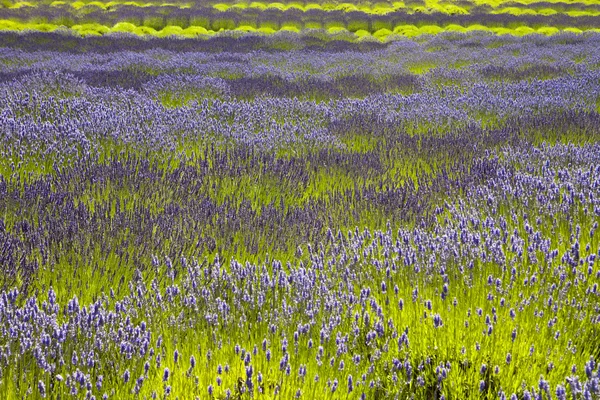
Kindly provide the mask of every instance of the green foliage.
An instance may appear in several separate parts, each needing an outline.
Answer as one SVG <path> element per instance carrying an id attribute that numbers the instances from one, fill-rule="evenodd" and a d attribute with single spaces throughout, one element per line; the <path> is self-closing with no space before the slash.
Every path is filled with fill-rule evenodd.
<path id="1" fill-rule="evenodd" d="M 163 29 L 166 25 L 165 20 L 165 18 L 161 16 L 155 16 L 151 17 L 145 17 L 143 20 L 143 26 L 151 28 L 155 30 L 159 30 Z"/>
<path id="2" fill-rule="evenodd" d="M 189 18 L 185 16 L 180 15 L 176 17 L 167 17 L 166 20 L 166 24 L 169 26 L 177 26 L 182 28 L 186 28 L 190 26 L 190 22 Z"/>
<path id="3" fill-rule="evenodd" d="M 258 25 L 259 25 L 259 28 L 267 29 L 270 30 L 275 31 L 279 30 L 281 25 L 279 21 L 264 19 L 266 20 L 261 20 Z"/>
<path id="4" fill-rule="evenodd" d="M 216 18 L 212 20 L 211 19 L 210 25 L 211 29 L 215 31 L 226 30 L 232 30 L 236 28 L 236 23 L 233 19 L 221 18 Z"/>
<path id="5" fill-rule="evenodd" d="M 356 32 L 360 30 L 369 31 L 370 31 L 370 26 L 369 22 L 364 20 L 360 20 L 350 19 L 347 24 L 347 29 L 352 32 Z"/>
<path id="6" fill-rule="evenodd" d="M 374 20 L 371 25 L 372 32 L 373 31 L 377 31 L 379 30 L 386 29 L 391 31 L 393 29 L 392 22 L 388 20 L 384 20 L 378 19 L 379 20 Z"/>
<path id="7" fill-rule="evenodd" d="M 208 29 L 210 28 L 210 20 L 206 17 L 196 16 L 192 16 L 190 19 L 190 26 L 194 26 L 201 27 Z"/>

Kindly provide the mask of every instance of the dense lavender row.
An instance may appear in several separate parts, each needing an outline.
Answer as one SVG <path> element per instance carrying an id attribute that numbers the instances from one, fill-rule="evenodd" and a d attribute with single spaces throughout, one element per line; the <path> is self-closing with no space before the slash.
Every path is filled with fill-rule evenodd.
<path id="1" fill-rule="evenodd" d="M 260 50 L 289 49 L 289 50 L 310 48 L 314 50 L 322 50 L 330 52 L 343 51 L 367 51 L 384 48 L 386 44 L 379 41 L 367 41 L 355 42 L 348 40 L 341 40 L 340 35 L 331 35 L 300 33 L 293 36 L 286 32 L 282 32 L 272 35 L 235 35 L 231 33 L 208 37 L 205 41 L 193 38 L 179 37 L 177 41 L 170 37 L 165 38 L 130 35 L 121 33 L 112 35 L 83 37 L 76 35 L 67 35 L 62 32 L 28 32 L 24 34 L 19 32 L 4 31 L 0 33 L 0 46 L 30 51 L 49 50 L 68 52 L 72 54 L 79 54 L 89 52 L 106 54 L 121 51 L 134 51 L 164 49 L 175 52 L 244 53 Z M 570 40 L 579 41 L 583 38 L 574 35 Z"/>
<path id="2" fill-rule="evenodd" d="M 137 268 L 130 282 L 103 288 L 94 302 L 81 304 L 77 297 L 60 303 L 52 285 L 40 287 L 39 295 L 24 299 L 16 289 L 1 293 L 3 393 L 62 396 L 68 394 L 121 399 L 130 395 L 234 398 L 279 394 L 280 398 L 404 398 L 412 394 L 422 398 L 591 398 L 600 396 L 599 344 L 600 310 L 598 306 L 600 273 L 596 264 L 599 249 L 596 231 L 600 214 L 600 147 L 557 146 L 504 148 L 501 153 L 475 160 L 472 167 L 477 178 L 462 188 L 466 199 L 441 203 L 436 209 L 437 221 L 427 227 L 381 231 L 357 230 L 331 232 L 316 247 L 299 247 L 296 256 L 284 266 L 276 260 L 258 264 L 208 262 L 154 258 L 150 268 Z"/>
<path id="3" fill-rule="evenodd" d="M 189 53 L 183 58 L 172 52 L 159 51 L 74 55 L 43 52 L 30 54 L 5 48 L 2 55 L 6 66 L 0 89 L 2 96 L 3 167 L 14 169 L 30 155 L 44 154 L 46 159 L 102 155 L 107 141 L 146 147 L 172 149 L 210 139 L 211 143 L 241 143 L 275 149 L 285 148 L 292 144 L 298 148 L 345 148 L 356 144 L 356 136 L 369 140 L 369 133 L 398 140 L 404 135 L 428 133 L 437 135 L 476 129 L 512 129 L 514 120 L 551 117 L 556 114 L 579 114 L 594 121 L 600 97 L 597 44 L 597 37 L 593 36 L 580 44 L 567 46 L 550 39 L 542 40 L 535 49 L 529 50 L 530 43 L 510 43 L 496 49 L 493 38 L 487 43 L 434 39 L 422 43 L 400 42 L 381 51 L 335 53 L 324 59 L 320 52 L 225 54 Z M 571 126 L 566 118 L 561 124 Z"/>
<path id="4" fill-rule="evenodd" d="M 269 37 L 217 37 L 207 40 L 194 40 L 142 39 L 129 36 L 94 38 L 79 38 L 50 33 L 19 35 L 3 33 L 0 38 L 3 81 L 9 80 L 4 74 L 16 73 L 20 76 L 32 71 L 47 70 L 59 70 L 82 74 L 95 72 L 116 73 L 123 70 L 133 73 L 155 75 L 174 72 L 228 78 L 264 75 L 276 75 L 289 80 L 343 76 L 352 74 L 375 78 L 396 73 L 424 72 L 432 68 L 458 70 L 446 72 L 454 75 L 457 84 L 468 78 L 469 82 L 491 78 L 483 69 L 490 67 L 503 70 L 496 78 L 530 69 L 532 74 L 521 77 L 542 80 L 584 71 L 599 69 L 600 57 L 596 51 L 600 41 L 600 34 L 581 35 L 565 34 L 554 37 L 535 36 L 519 37 L 478 34 L 446 34 L 390 43 L 356 43 L 340 42 L 328 43 L 325 39 L 310 35 L 281 34 Z M 551 76 L 544 74 L 544 69 L 556 72 Z"/>
<path id="5" fill-rule="evenodd" d="M 342 33 L 334 34 L 325 34 L 317 29 L 293 34 L 289 32 L 279 32 L 272 35 L 257 35 L 229 32 L 203 39 L 180 37 L 176 41 L 172 38 L 144 37 L 122 33 L 103 36 L 94 36 L 84 37 L 57 32 L 32 32 L 22 33 L 7 31 L 0 32 L 0 46 L 29 51 L 60 51 L 72 54 L 79 54 L 91 52 L 104 54 L 125 51 L 136 51 L 163 49 L 175 52 L 238 53 L 249 53 L 259 50 L 271 52 L 280 52 L 284 50 L 301 50 L 324 51 L 328 53 L 335 53 L 352 51 L 367 52 L 395 45 L 394 42 L 368 41 L 354 41 L 352 35 L 348 36 Z M 571 33 L 561 33 L 555 38 L 549 38 L 539 35 L 514 36 L 510 35 L 496 36 L 479 31 L 468 33 L 446 33 L 438 35 L 446 39 L 453 38 L 458 42 L 464 41 L 463 47 L 476 47 L 480 44 L 498 47 L 510 44 L 528 44 L 533 47 L 544 46 L 550 43 L 563 44 L 568 51 L 568 45 L 580 45 L 597 39 L 597 35 L 590 33 L 579 35 Z M 430 36 L 412 38 L 412 43 L 420 43 L 432 40 Z"/>

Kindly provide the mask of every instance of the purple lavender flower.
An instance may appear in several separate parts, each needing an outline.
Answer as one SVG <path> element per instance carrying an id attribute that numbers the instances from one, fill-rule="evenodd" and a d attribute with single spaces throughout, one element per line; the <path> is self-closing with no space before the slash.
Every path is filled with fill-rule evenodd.
<path id="1" fill-rule="evenodd" d="M 336 377 L 333 382 L 331 386 L 331 392 L 334 393 L 337 389 L 338 385 L 338 381 Z"/>
<path id="2" fill-rule="evenodd" d="M 556 395 L 558 400 L 566 400 L 566 391 L 564 387 L 560 385 L 557 385 L 556 390 Z"/>
<path id="3" fill-rule="evenodd" d="M 44 398 L 46 397 L 46 389 L 45 385 L 43 381 L 39 380 L 38 385 L 38 389 L 41 397 Z"/>
<path id="4" fill-rule="evenodd" d="M 252 365 L 250 365 L 246 367 L 246 385 L 250 393 L 253 391 L 253 383 L 252 379 L 253 373 L 253 369 Z"/>
<path id="5" fill-rule="evenodd" d="M 443 326 L 443 322 L 439 314 L 435 314 L 433 318 L 433 323 L 435 328 L 438 328 Z"/>

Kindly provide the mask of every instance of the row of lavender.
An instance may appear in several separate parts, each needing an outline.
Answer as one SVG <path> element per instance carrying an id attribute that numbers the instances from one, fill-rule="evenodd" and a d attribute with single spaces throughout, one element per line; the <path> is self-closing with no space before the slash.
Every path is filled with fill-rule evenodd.
<path id="1" fill-rule="evenodd" d="M 60 51 L 78 54 L 89 52 L 104 54 L 122 51 L 136 51 L 163 49 L 176 52 L 236 53 L 247 53 L 261 50 L 270 52 L 286 50 L 304 50 L 325 51 L 329 53 L 371 51 L 396 45 L 390 42 L 372 41 L 354 41 L 352 35 L 325 33 L 321 30 L 310 30 L 297 33 L 282 31 L 269 35 L 253 35 L 240 32 L 224 32 L 217 36 L 203 39 L 180 37 L 176 41 L 172 38 L 146 37 L 117 33 L 105 36 L 95 36 L 83 37 L 75 35 L 67 35 L 63 32 L 32 32 L 22 33 L 7 31 L 0 32 L 0 47 L 25 50 L 30 52 L 41 51 Z M 546 46 L 552 40 L 540 35 L 527 35 L 523 37 L 508 35 L 497 36 L 479 31 L 470 33 L 446 33 L 438 35 L 446 39 L 452 39 L 458 42 L 463 42 L 462 47 L 494 46 L 498 47 L 510 44 L 528 44 L 532 47 Z M 592 33 L 580 34 L 562 33 L 559 38 L 555 38 L 554 43 L 564 45 L 567 50 L 570 44 L 579 45 L 598 37 Z M 414 43 L 421 43 L 436 39 L 429 36 L 412 38 Z"/>
<path id="2" fill-rule="evenodd" d="M 178 26 L 184 28 L 195 26 L 217 31 L 221 29 L 230 30 L 241 26 L 266 27 L 277 30 L 284 26 L 294 26 L 298 28 L 319 28 L 342 27 L 352 31 L 364 30 L 374 32 L 380 29 L 393 30 L 396 26 L 409 25 L 423 26 L 432 25 L 443 27 L 456 24 L 466 27 L 472 25 L 482 25 L 488 27 L 515 27 L 524 26 L 536 28 L 545 27 L 591 29 L 599 27 L 600 16 L 591 15 L 571 16 L 567 14 L 535 15 L 528 14 L 518 15 L 494 13 L 491 7 L 472 7 L 469 13 L 452 15 L 438 12 L 416 12 L 396 11 L 381 15 L 356 11 L 348 12 L 336 10 L 330 11 L 312 9 L 307 11 L 296 9 L 280 10 L 273 8 L 262 10 L 258 8 L 233 9 L 222 11 L 212 8 L 181 8 L 177 6 L 154 6 L 112 5 L 110 12 L 94 6 L 78 10 L 67 4 L 53 6 L 40 5 L 36 7 L 8 8 L 0 8 L 0 19 L 25 22 L 51 23 L 68 27 L 81 24 L 98 24 L 112 26 L 120 22 L 127 22 L 160 30 L 166 26 Z"/>
<path id="3" fill-rule="evenodd" d="M 600 84 L 598 36 L 508 37 L 444 35 L 371 47 L 347 43 L 336 49 L 308 48 L 300 35 L 284 39 L 297 51 L 279 51 L 282 38 L 261 38 L 270 51 L 216 52 L 232 38 L 190 43 L 185 53 L 165 50 L 67 52 L 3 48 L 0 54 L 0 258 L 2 291 L 0 313 L 0 392 L 6 398 L 133 398 L 177 396 L 183 398 L 411 398 L 598 398 L 599 287 L 597 222 L 600 216 Z"/>
<path id="4" fill-rule="evenodd" d="M 151 266 L 138 268 L 128 283 L 102 288 L 94 301 L 81 303 L 76 296 L 60 303 L 52 286 L 41 285 L 37 295 L 25 298 L 16 288 L 2 293 L 0 310 L 2 339 L 2 391 L 7 395 L 60 398 L 67 396 L 92 398 L 167 397 L 171 394 L 187 398 L 245 398 L 277 395 L 281 398 L 430 398 L 593 399 L 600 395 L 599 340 L 600 313 L 597 227 L 600 214 L 600 147 L 593 145 L 582 147 L 558 145 L 551 147 L 504 148 L 504 152 L 476 160 L 472 166 L 473 180 L 461 187 L 468 200 L 446 201 L 436 208 L 437 221 L 428 226 L 386 231 L 352 230 L 327 233 L 317 247 L 299 246 L 296 256 L 284 266 L 277 260 L 256 264 L 201 262 L 195 259 L 154 257 Z"/>
<path id="5" fill-rule="evenodd" d="M 312 149 L 342 149 L 355 146 L 357 138 L 368 140 L 380 135 L 397 142 L 418 133 L 430 137 L 452 133 L 473 136 L 474 129 L 498 129 L 519 130 L 516 120 L 555 119 L 557 114 L 573 115 L 557 123 L 567 127 L 596 117 L 600 95 L 598 80 L 600 75 L 599 36 L 593 35 L 576 43 L 562 44 L 569 36 L 518 41 L 488 36 L 481 39 L 461 35 L 432 38 L 421 42 L 403 41 L 372 51 L 348 51 L 325 55 L 320 51 L 225 53 L 190 52 L 181 58 L 178 53 L 162 50 L 131 52 L 71 54 L 39 51 L 31 53 L 4 47 L 0 59 L 4 67 L 0 77 L 2 97 L 3 167 L 15 170 L 31 156 L 44 155 L 45 160 L 101 155 L 107 142 L 157 149 L 173 149 L 209 139 L 214 143 L 240 143 L 278 149 L 294 144 Z"/>

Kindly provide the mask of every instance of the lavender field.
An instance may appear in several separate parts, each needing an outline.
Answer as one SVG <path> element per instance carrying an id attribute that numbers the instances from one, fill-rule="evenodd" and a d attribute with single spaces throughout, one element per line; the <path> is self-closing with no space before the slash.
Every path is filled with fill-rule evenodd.
<path id="1" fill-rule="evenodd" d="M 356 31 L 301 30 L 260 33 L 223 32 L 206 37 L 143 37 L 121 33 L 85 36 L 67 32 L 1 32 L 0 42 L 0 399 L 499 399 L 522 400 L 600 399 L 600 124 L 600 33 L 567 31 L 519 36 L 477 31 L 357 39 Z"/>

